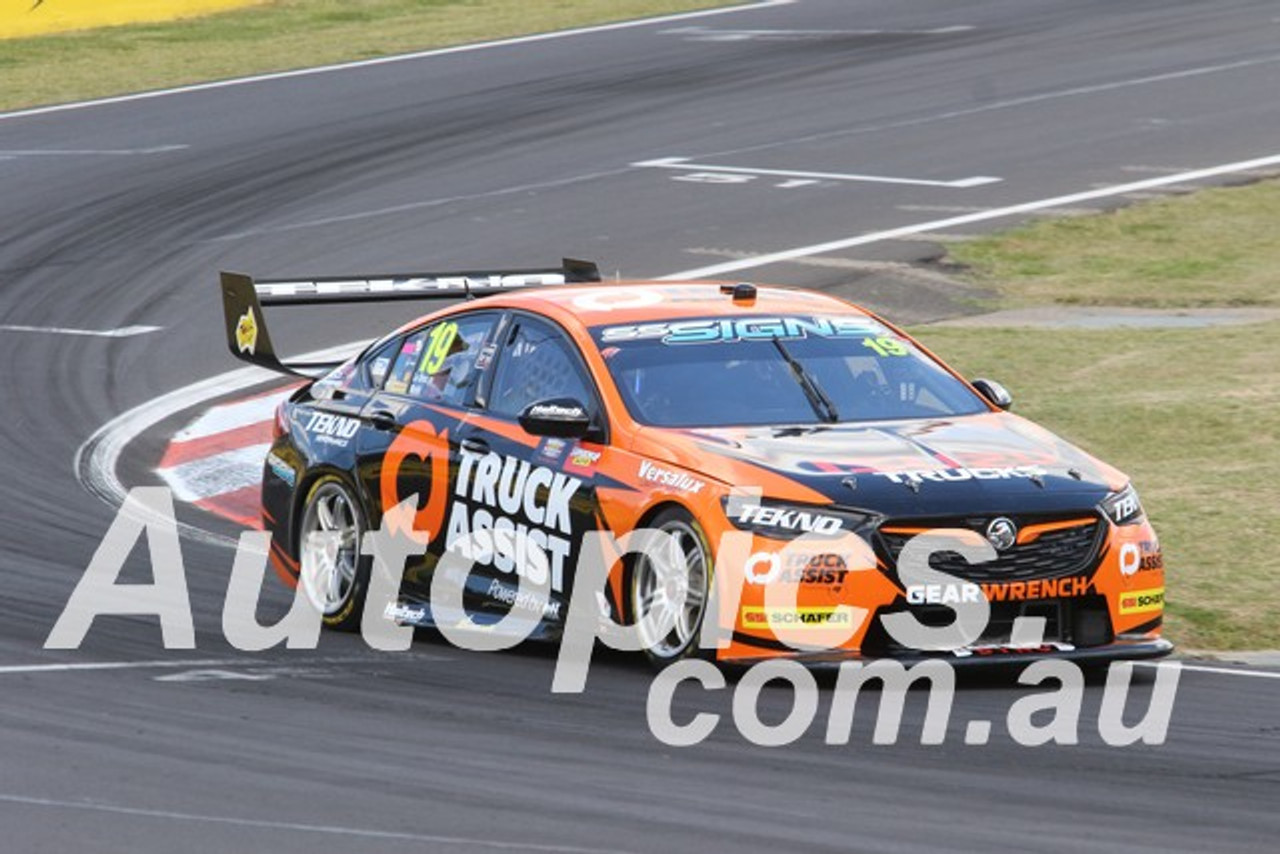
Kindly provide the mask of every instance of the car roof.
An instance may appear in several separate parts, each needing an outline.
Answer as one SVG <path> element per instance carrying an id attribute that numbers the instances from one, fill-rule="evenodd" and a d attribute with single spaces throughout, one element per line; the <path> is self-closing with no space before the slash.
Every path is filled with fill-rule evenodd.
<path id="1" fill-rule="evenodd" d="M 722 286 L 731 283 L 709 282 L 625 281 L 595 285 L 578 285 L 519 289 L 464 304 L 457 309 L 506 308 L 521 309 L 564 319 L 571 317 L 585 327 L 617 323 L 649 322 L 694 317 L 740 317 L 819 313 L 867 317 L 871 313 L 838 298 L 812 290 L 771 286 L 756 286 L 755 300 L 734 300 L 731 294 L 722 292 Z"/>

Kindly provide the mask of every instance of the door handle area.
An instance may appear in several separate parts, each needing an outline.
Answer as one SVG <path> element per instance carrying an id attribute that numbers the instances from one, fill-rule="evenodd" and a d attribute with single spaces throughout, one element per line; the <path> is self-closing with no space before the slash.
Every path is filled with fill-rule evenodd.
<path id="1" fill-rule="evenodd" d="M 489 452 L 489 443 L 483 439 L 475 438 L 466 438 L 461 441 L 460 445 L 463 450 L 469 453 L 483 455 Z"/>
<path id="2" fill-rule="evenodd" d="M 386 431 L 392 430 L 397 426 L 397 422 L 395 414 L 386 410 L 374 410 L 369 415 L 369 419 L 372 425 L 376 429 Z"/>

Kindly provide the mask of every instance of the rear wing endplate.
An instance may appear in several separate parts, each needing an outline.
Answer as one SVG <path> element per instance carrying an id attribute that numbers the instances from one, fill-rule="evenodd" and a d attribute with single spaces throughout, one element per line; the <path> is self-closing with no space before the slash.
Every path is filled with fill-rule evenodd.
<path id="1" fill-rule="evenodd" d="M 277 358 L 263 315 L 263 306 L 276 305 L 289 306 L 384 301 L 436 299 L 467 299 L 524 288 L 601 281 L 599 271 L 594 263 L 565 258 L 560 268 L 494 271 L 472 271 L 255 281 L 249 275 L 221 272 L 221 289 L 228 346 L 232 354 L 241 360 L 284 374 L 312 377 L 315 371 L 335 366 L 330 363 L 286 363 Z"/>

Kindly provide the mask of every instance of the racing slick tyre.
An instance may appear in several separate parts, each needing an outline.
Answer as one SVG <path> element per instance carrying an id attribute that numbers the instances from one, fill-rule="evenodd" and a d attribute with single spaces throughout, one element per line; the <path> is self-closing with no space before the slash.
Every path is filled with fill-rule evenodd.
<path id="1" fill-rule="evenodd" d="M 636 557 L 630 576 L 629 593 L 632 613 L 635 617 L 646 654 L 653 665 L 660 667 L 699 652 L 699 635 L 711 592 L 711 580 L 714 572 L 711 551 L 702 528 L 690 514 L 681 508 L 672 507 L 659 512 L 645 527 L 671 535 L 664 548 L 646 551 Z M 685 595 L 683 605 L 674 611 L 674 624 L 663 634 L 659 624 L 670 621 L 671 611 L 682 589 Z"/>
<path id="2" fill-rule="evenodd" d="M 337 477 L 323 476 L 314 483 L 308 492 L 298 534 L 300 553 L 300 583 L 309 599 L 321 614 L 324 626 L 341 631 L 354 631 L 359 628 L 369 576 L 369 562 L 361 553 L 361 540 L 366 528 L 359 505 L 348 486 Z"/>

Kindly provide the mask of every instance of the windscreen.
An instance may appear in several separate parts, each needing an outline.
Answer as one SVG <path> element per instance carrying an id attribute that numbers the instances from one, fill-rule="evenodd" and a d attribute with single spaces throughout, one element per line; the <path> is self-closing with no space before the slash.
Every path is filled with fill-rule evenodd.
<path id="1" fill-rule="evenodd" d="M 792 316 L 695 319 L 635 325 L 609 325 L 593 328 L 593 336 L 631 415 L 642 424 L 665 427 L 715 427 L 853 422 L 962 415 L 988 411 L 980 398 L 908 340 L 868 317 L 796 315 Z"/>

